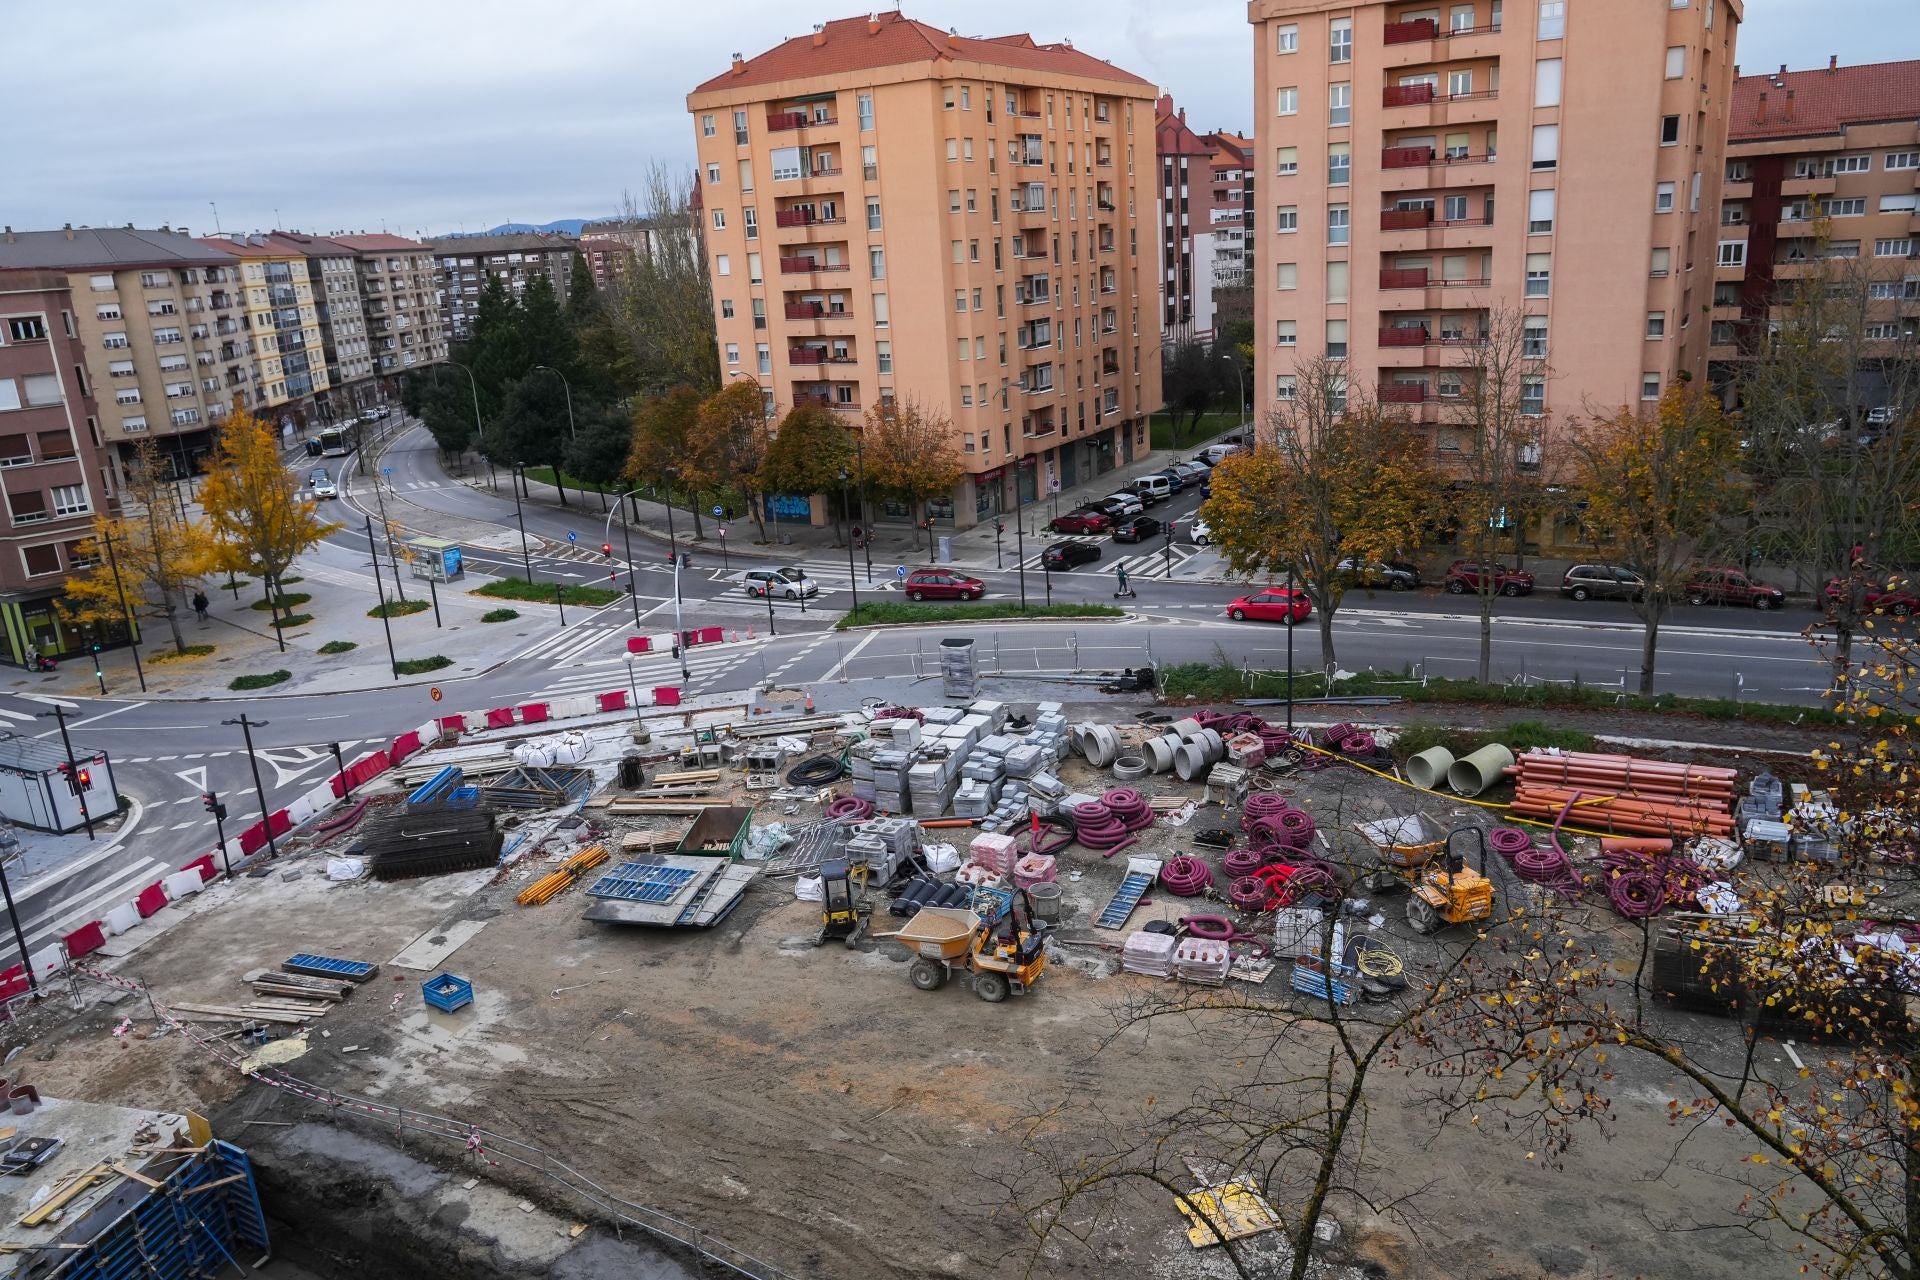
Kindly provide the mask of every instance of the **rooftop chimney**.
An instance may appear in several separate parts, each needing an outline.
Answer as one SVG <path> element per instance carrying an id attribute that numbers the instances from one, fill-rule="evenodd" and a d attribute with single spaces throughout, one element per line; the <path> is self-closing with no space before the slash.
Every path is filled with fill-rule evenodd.
<path id="1" fill-rule="evenodd" d="M 1768 94 L 1763 90 L 1758 96 L 1756 107 L 1755 122 L 1763 124 L 1767 122 L 1767 104 Z"/>
<path id="2" fill-rule="evenodd" d="M 6 243 L 15 243 L 15 237 L 10 224 L 5 226 L 4 231 L 4 239 Z"/>
<path id="3" fill-rule="evenodd" d="M 816 47 L 823 46 L 827 41 L 824 23 L 815 23 L 811 39 L 811 46 Z"/>
<path id="4" fill-rule="evenodd" d="M 1790 89 L 1786 91 L 1783 113 L 1784 120 L 1790 123 L 1795 119 L 1794 112 L 1796 90 Z"/>
<path id="5" fill-rule="evenodd" d="M 870 13 L 867 20 L 867 28 L 869 35 L 877 35 L 881 29 L 881 23 L 877 15 Z"/>
<path id="6" fill-rule="evenodd" d="M 1830 55 L 1828 70 L 1829 75 L 1837 73 L 1837 55 Z"/>
<path id="7" fill-rule="evenodd" d="M 65 233 L 66 239 L 70 241 L 74 240 L 73 228 L 70 222 L 62 225 Z"/>
<path id="8" fill-rule="evenodd" d="M 735 75 L 743 74 L 745 70 L 745 61 L 741 53 L 733 52 L 731 60 L 730 74 Z"/>

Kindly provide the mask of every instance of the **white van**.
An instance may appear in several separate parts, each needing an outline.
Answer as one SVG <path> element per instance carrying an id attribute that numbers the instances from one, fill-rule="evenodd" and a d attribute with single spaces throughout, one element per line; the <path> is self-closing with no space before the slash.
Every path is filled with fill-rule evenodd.
<path id="1" fill-rule="evenodd" d="M 1170 498 L 1173 492 L 1171 481 L 1165 475 L 1150 475 L 1137 478 L 1131 483 L 1134 493 L 1147 505 L 1157 504 Z"/>
<path id="2" fill-rule="evenodd" d="M 1226 457 L 1241 451 L 1240 445 L 1231 444 L 1215 444 L 1202 452 L 1209 466 L 1215 466 Z"/>

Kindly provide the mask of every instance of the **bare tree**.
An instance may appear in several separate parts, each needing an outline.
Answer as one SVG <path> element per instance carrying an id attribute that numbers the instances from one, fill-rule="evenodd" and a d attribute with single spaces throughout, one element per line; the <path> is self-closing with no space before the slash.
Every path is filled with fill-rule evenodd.
<path id="1" fill-rule="evenodd" d="M 623 195 L 621 219 L 646 229 L 648 249 L 636 252 L 628 270 L 609 289 L 608 319 L 632 348 L 640 385 L 655 392 L 686 385 L 707 396 L 720 387 L 721 377 L 713 304 L 700 211 L 694 202 L 695 176 L 655 162 L 646 172 L 638 199 L 630 192 Z"/>
<path id="2" fill-rule="evenodd" d="M 1449 503 L 1465 560 L 1480 567 L 1473 592 L 1479 606 L 1480 638 L 1477 678 L 1483 685 L 1492 679 L 1491 648 L 1495 603 L 1503 588 L 1496 575 L 1484 569 L 1526 536 L 1520 515 L 1530 504 L 1546 449 L 1545 388 L 1549 373 L 1544 350 L 1530 346 L 1522 315 L 1499 308 L 1490 312 L 1480 340 L 1454 349 L 1461 351 L 1459 396 L 1444 398 L 1439 453 L 1441 469 L 1455 475 Z"/>

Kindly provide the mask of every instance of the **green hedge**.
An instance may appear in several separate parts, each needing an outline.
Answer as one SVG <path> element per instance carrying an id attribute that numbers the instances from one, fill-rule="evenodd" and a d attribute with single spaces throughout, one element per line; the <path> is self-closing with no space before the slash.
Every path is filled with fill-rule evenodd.
<path id="1" fill-rule="evenodd" d="M 240 676 L 230 681 L 229 688 L 238 691 L 253 690 L 272 686 L 291 679 L 291 673 L 286 670 L 277 670 L 273 672 Z"/>
<path id="2" fill-rule="evenodd" d="M 452 665 L 452 659 L 439 655 L 415 659 L 399 660 L 395 665 L 396 674 L 403 675 L 420 674 L 442 669 Z"/>
<path id="3" fill-rule="evenodd" d="M 394 600 L 366 611 L 369 618 L 391 618 L 415 614 L 429 610 L 432 605 L 427 601 L 414 600 L 402 601 Z"/>
<path id="4" fill-rule="evenodd" d="M 480 596 L 524 602 L 550 604 L 555 602 L 557 583 L 532 583 L 516 577 L 507 577 L 488 584 L 471 592 Z M 602 606 L 622 598 L 623 592 L 597 587 L 568 585 L 561 588 L 561 599 L 567 604 L 593 607 Z"/>
<path id="5" fill-rule="evenodd" d="M 334 640 L 320 646 L 316 652 L 325 655 L 333 655 L 348 652 L 358 647 L 356 642 L 340 640 Z"/>
<path id="6" fill-rule="evenodd" d="M 863 601 L 857 610 L 850 610 L 837 624 L 838 629 L 865 626 L 954 621 L 971 622 L 1016 618 L 1107 618 L 1124 616 L 1124 610 L 1112 606 L 1095 604 L 1031 604 L 1023 611 L 1017 601 L 997 601 L 989 603 L 925 604 L 887 602 L 871 603 Z"/>

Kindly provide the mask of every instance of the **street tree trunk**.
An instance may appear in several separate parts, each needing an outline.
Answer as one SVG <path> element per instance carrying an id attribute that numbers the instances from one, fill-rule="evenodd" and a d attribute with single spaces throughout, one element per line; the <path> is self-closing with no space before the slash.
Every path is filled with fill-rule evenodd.
<path id="1" fill-rule="evenodd" d="M 1334 610 L 1323 604 L 1319 609 L 1319 627 L 1321 643 L 1323 669 L 1327 676 L 1328 688 L 1322 692 L 1330 692 L 1332 673 L 1336 666 L 1333 625 L 1334 621 Z"/>
<path id="2" fill-rule="evenodd" d="M 1496 598 L 1493 575 L 1485 571 L 1484 566 L 1479 574 L 1480 583 L 1477 593 L 1480 606 L 1480 629 L 1477 679 L 1481 685 L 1491 684 L 1491 656 L 1493 611 Z"/>
<path id="3" fill-rule="evenodd" d="M 1655 694 L 1655 669 L 1659 630 L 1662 623 L 1665 610 L 1664 602 L 1649 600 L 1644 619 L 1639 693 L 1644 697 L 1652 698 Z"/>

